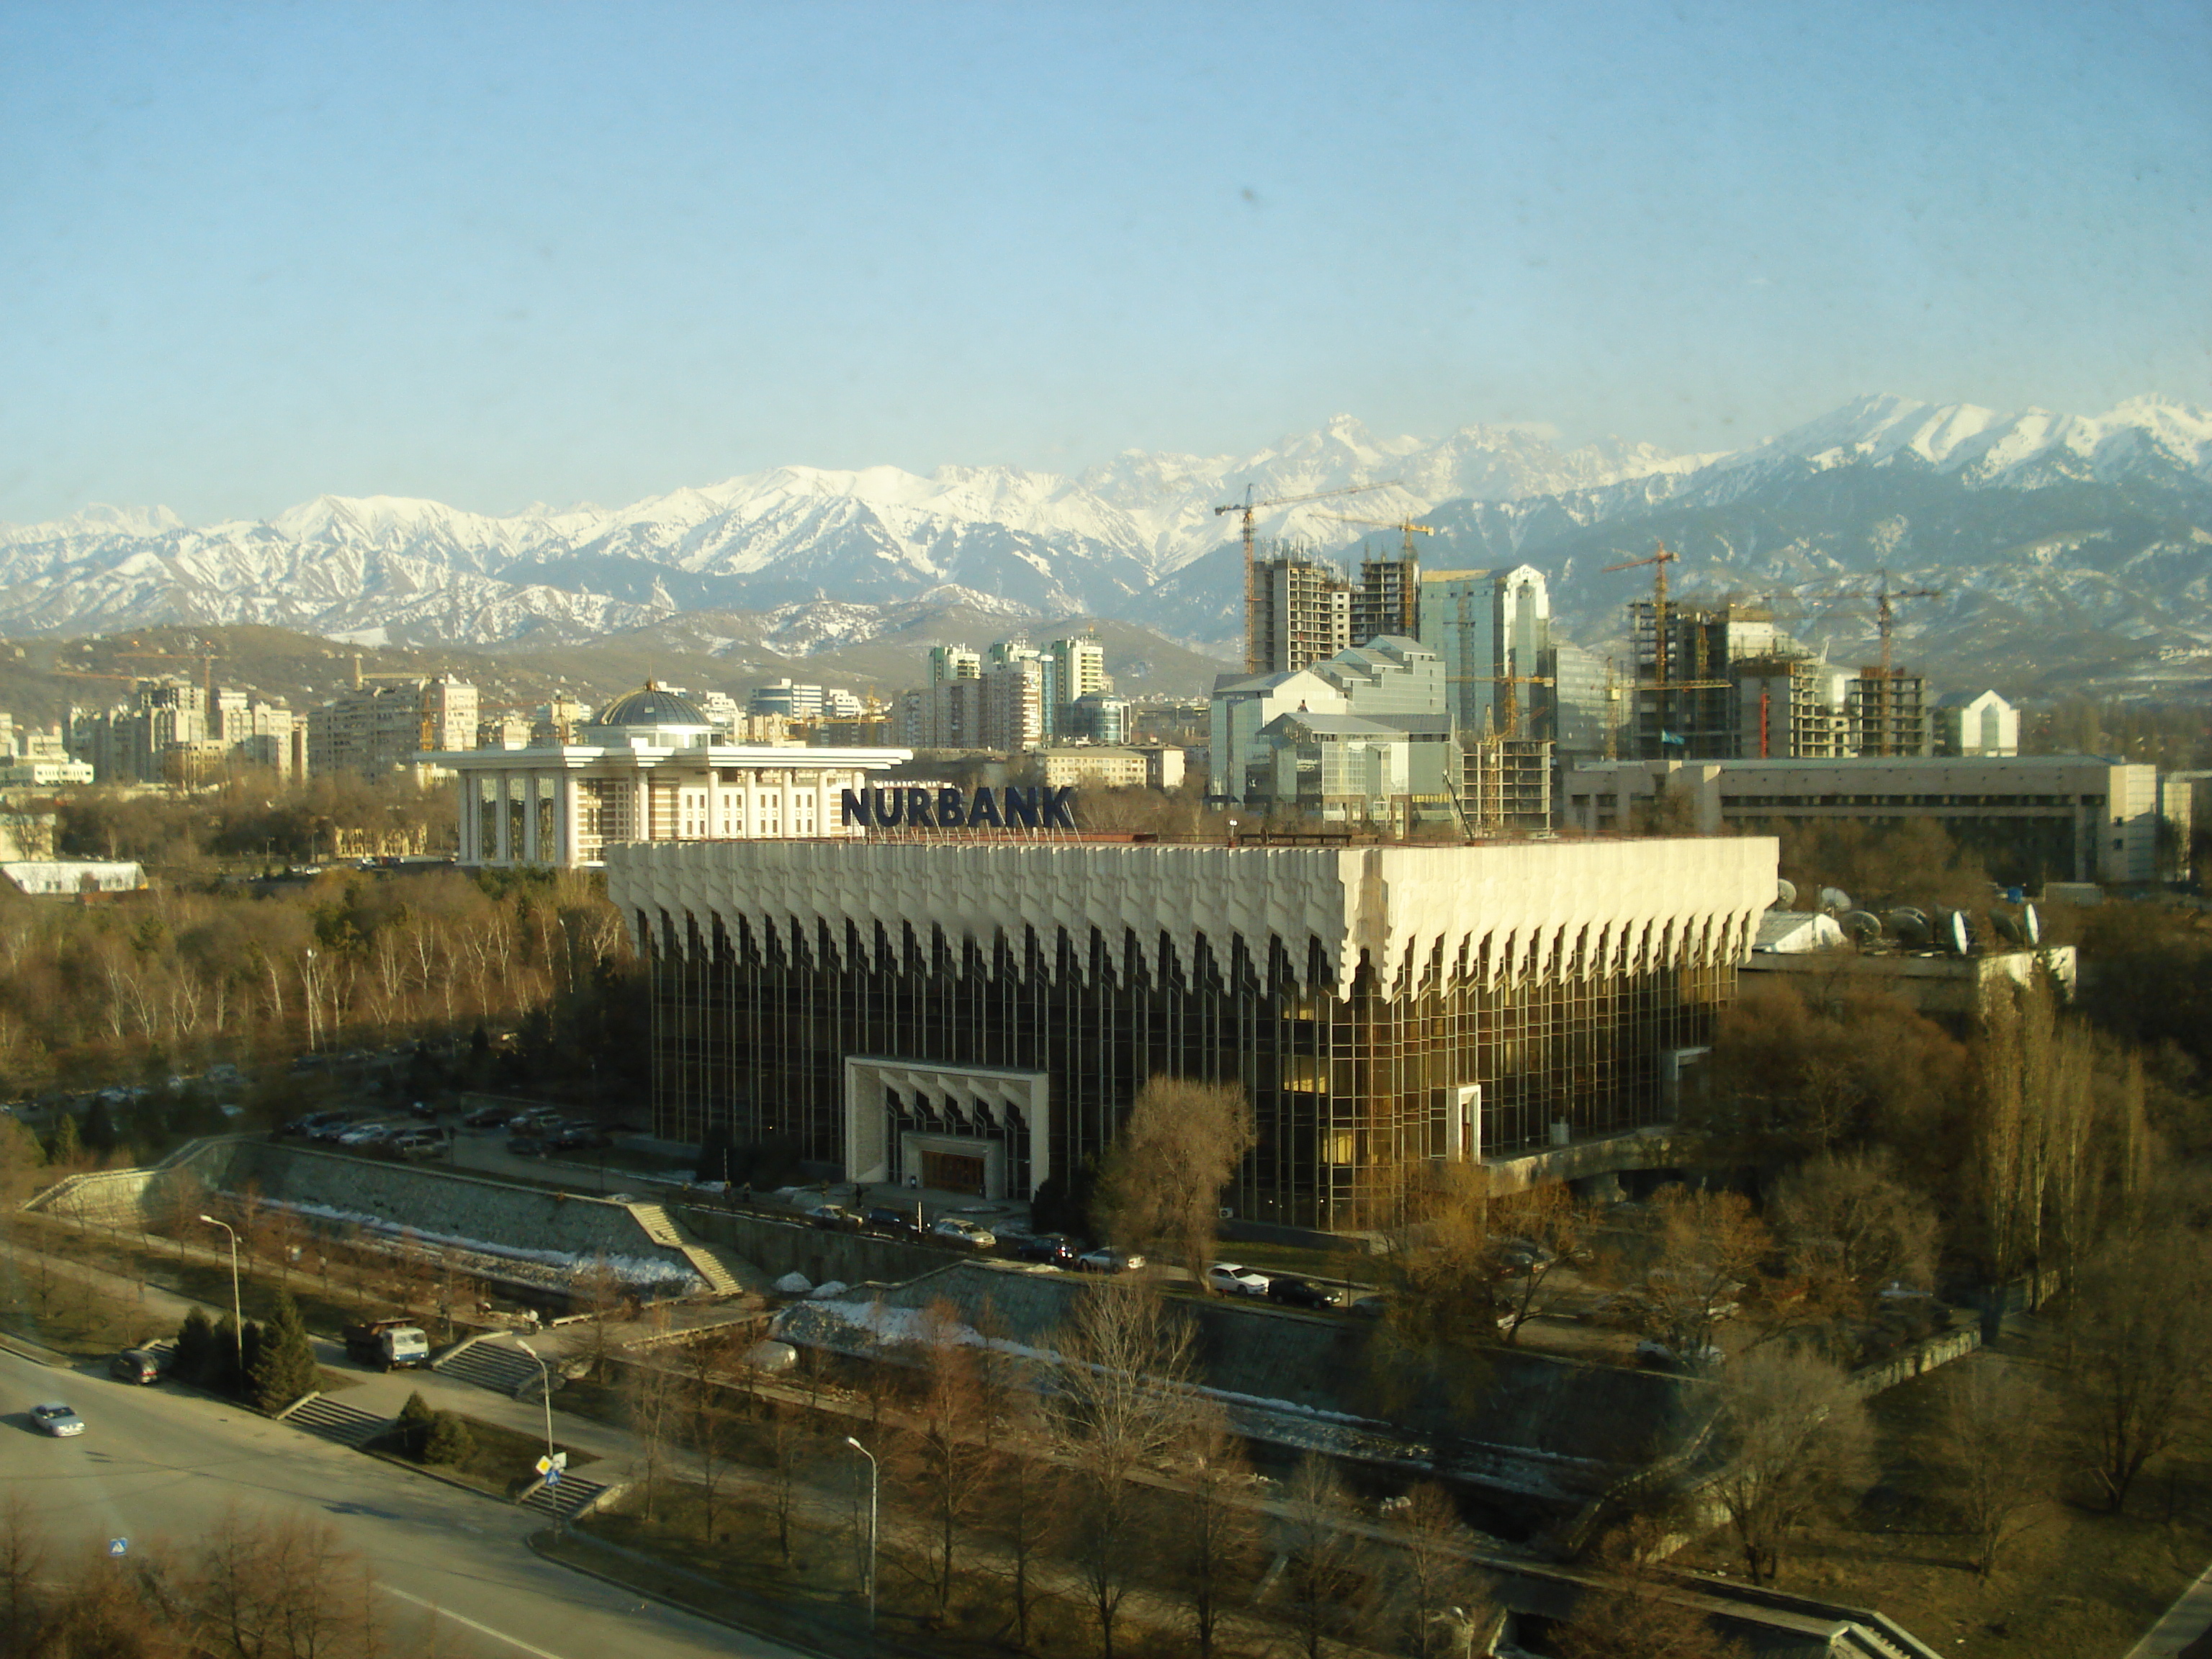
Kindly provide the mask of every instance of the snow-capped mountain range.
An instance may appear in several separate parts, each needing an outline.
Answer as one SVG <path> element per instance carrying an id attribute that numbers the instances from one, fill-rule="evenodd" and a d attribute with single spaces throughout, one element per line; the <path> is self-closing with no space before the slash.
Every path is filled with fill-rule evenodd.
<path id="1" fill-rule="evenodd" d="M 1879 395 L 1735 453 L 1688 456 L 1613 440 L 1567 450 L 1533 427 L 1468 425 L 1438 441 L 1378 437 L 1346 416 L 1251 456 L 1126 453 L 1074 477 L 995 466 L 945 467 L 926 477 L 885 466 L 846 472 L 792 465 L 609 509 L 588 505 L 489 516 L 417 499 L 322 497 L 268 520 L 187 526 L 165 508 L 94 508 L 52 524 L 0 527 L 0 633 L 88 634 L 156 623 L 269 623 L 369 642 L 551 645 L 637 629 L 694 610 L 749 613 L 798 655 L 850 643 L 931 602 L 1022 620 L 1117 616 L 1224 653 L 1238 631 L 1236 517 L 1217 508 L 1371 485 L 1361 494 L 1261 508 L 1259 533 L 1300 538 L 1336 554 L 1397 545 L 1396 532 L 1329 516 L 1429 524 L 1423 562 L 1448 568 L 1534 562 L 1553 577 L 1555 609 L 1583 636 L 1604 638 L 1644 573 L 1602 576 L 1601 567 L 1647 552 L 1658 536 L 1681 554 L 1678 592 L 1803 590 L 1886 568 L 1900 585 L 1942 586 L 1944 600 L 1913 610 L 1907 629 L 1982 629 L 1986 651 L 2037 627 L 2095 635 L 2091 656 L 2212 646 L 2212 415 L 2177 403 L 2138 398 L 2097 417 L 1938 406 Z M 1854 637 L 1864 629 L 1845 613 L 1832 626 Z"/>

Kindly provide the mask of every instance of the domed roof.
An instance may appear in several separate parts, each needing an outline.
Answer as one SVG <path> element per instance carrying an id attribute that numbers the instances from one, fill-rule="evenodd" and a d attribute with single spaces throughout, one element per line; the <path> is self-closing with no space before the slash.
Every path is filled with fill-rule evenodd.
<path id="1" fill-rule="evenodd" d="M 642 688 L 622 696 L 602 709 L 591 723 L 595 728 L 668 727 L 708 729 L 712 724 L 705 714 L 687 697 L 661 688 L 649 680 Z"/>

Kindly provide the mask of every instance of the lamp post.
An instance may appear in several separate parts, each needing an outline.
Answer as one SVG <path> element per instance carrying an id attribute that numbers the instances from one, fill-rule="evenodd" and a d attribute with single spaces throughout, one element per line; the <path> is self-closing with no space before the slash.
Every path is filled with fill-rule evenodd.
<path id="1" fill-rule="evenodd" d="M 1232 816 L 1227 818 L 1226 844 L 1232 848 L 1236 844 L 1236 832 L 1238 820 Z"/>
<path id="2" fill-rule="evenodd" d="M 867 1460 L 870 1467 L 870 1496 L 868 1535 L 868 1558 L 866 1583 L 870 1630 L 872 1636 L 876 1625 L 876 1588 L 878 1510 L 878 1468 L 876 1457 L 849 1435 L 845 1443 Z"/>
<path id="3" fill-rule="evenodd" d="M 242 1335 L 243 1332 L 242 1313 L 240 1304 L 237 1233 L 230 1225 L 203 1212 L 198 1218 L 202 1222 L 219 1227 L 226 1232 L 229 1243 L 234 1295 L 234 1330 L 242 1382 L 244 1369 Z"/>
<path id="4" fill-rule="evenodd" d="M 544 1400 L 547 1457 L 550 1462 L 555 1454 L 550 1412 L 550 1370 L 544 1358 L 519 1337 L 515 1346 L 538 1363 L 541 1371 L 542 1393 Z"/>

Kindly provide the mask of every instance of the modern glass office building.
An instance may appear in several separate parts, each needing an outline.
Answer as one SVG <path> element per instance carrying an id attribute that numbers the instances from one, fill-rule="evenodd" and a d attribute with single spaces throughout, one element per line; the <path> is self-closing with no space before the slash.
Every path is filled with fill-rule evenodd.
<path id="1" fill-rule="evenodd" d="M 1158 1074 L 1243 1084 L 1255 1107 L 1259 1142 L 1222 1200 L 1243 1218 L 1336 1230 L 1383 1224 L 1449 1161 L 1502 1157 L 1666 1120 L 1682 1064 L 1703 1048 L 1774 887 L 1775 842 L 1735 839 L 1505 842 L 1478 847 L 1239 848 L 983 839 L 642 844 L 608 848 L 610 892 L 651 958 L 656 1133 L 690 1142 L 724 1122 L 740 1142 L 780 1139 L 847 1177 L 1021 1198 L 1102 1150 L 1145 1080 Z"/>

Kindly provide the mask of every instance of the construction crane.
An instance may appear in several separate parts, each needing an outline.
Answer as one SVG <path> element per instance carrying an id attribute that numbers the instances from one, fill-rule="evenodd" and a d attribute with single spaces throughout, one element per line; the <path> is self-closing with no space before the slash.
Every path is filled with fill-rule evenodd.
<path id="1" fill-rule="evenodd" d="M 1255 514 L 1261 509 L 1366 492 L 1394 486 L 1399 481 L 1393 480 L 1257 501 L 1251 497 L 1255 485 L 1248 484 L 1245 501 L 1214 507 L 1217 516 L 1232 513 L 1240 514 L 1245 600 L 1245 672 L 1249 676 L 1266 672 L 1261 656 L 1257 629 L 1258 600 L 1255 554 Z"/>
<path id="2" fill-rule="evenodd" d="M 1654 674 L 1653 678 L 1655 732 L 1662 749 L 1667 739 L 1669 693 L 1674 691 L 1723 689 L 1733 684 L 1729 680 L 1703 678 L 1671 681 L 1668 674 L 1668 564 L 1680 561 L 1681 556 L 1659 543 L 1653 555 L 1603 568 L 1608 573 L 1650 566 L 1654 568 L 1653 623 L 1654 626 Z"/>
<path id="3" fill-rule="evenodd" d="M 1416 533 L 1434 535 L 1434 527 L 1404 520 L 1387 521 L 1324 511 L 1316 509 L 1316 516 L 1354 524 L 1400 530 L 1403 534 L 1402 558 L 1410 563 L 1416 556 L 1413 537 Z"/>

